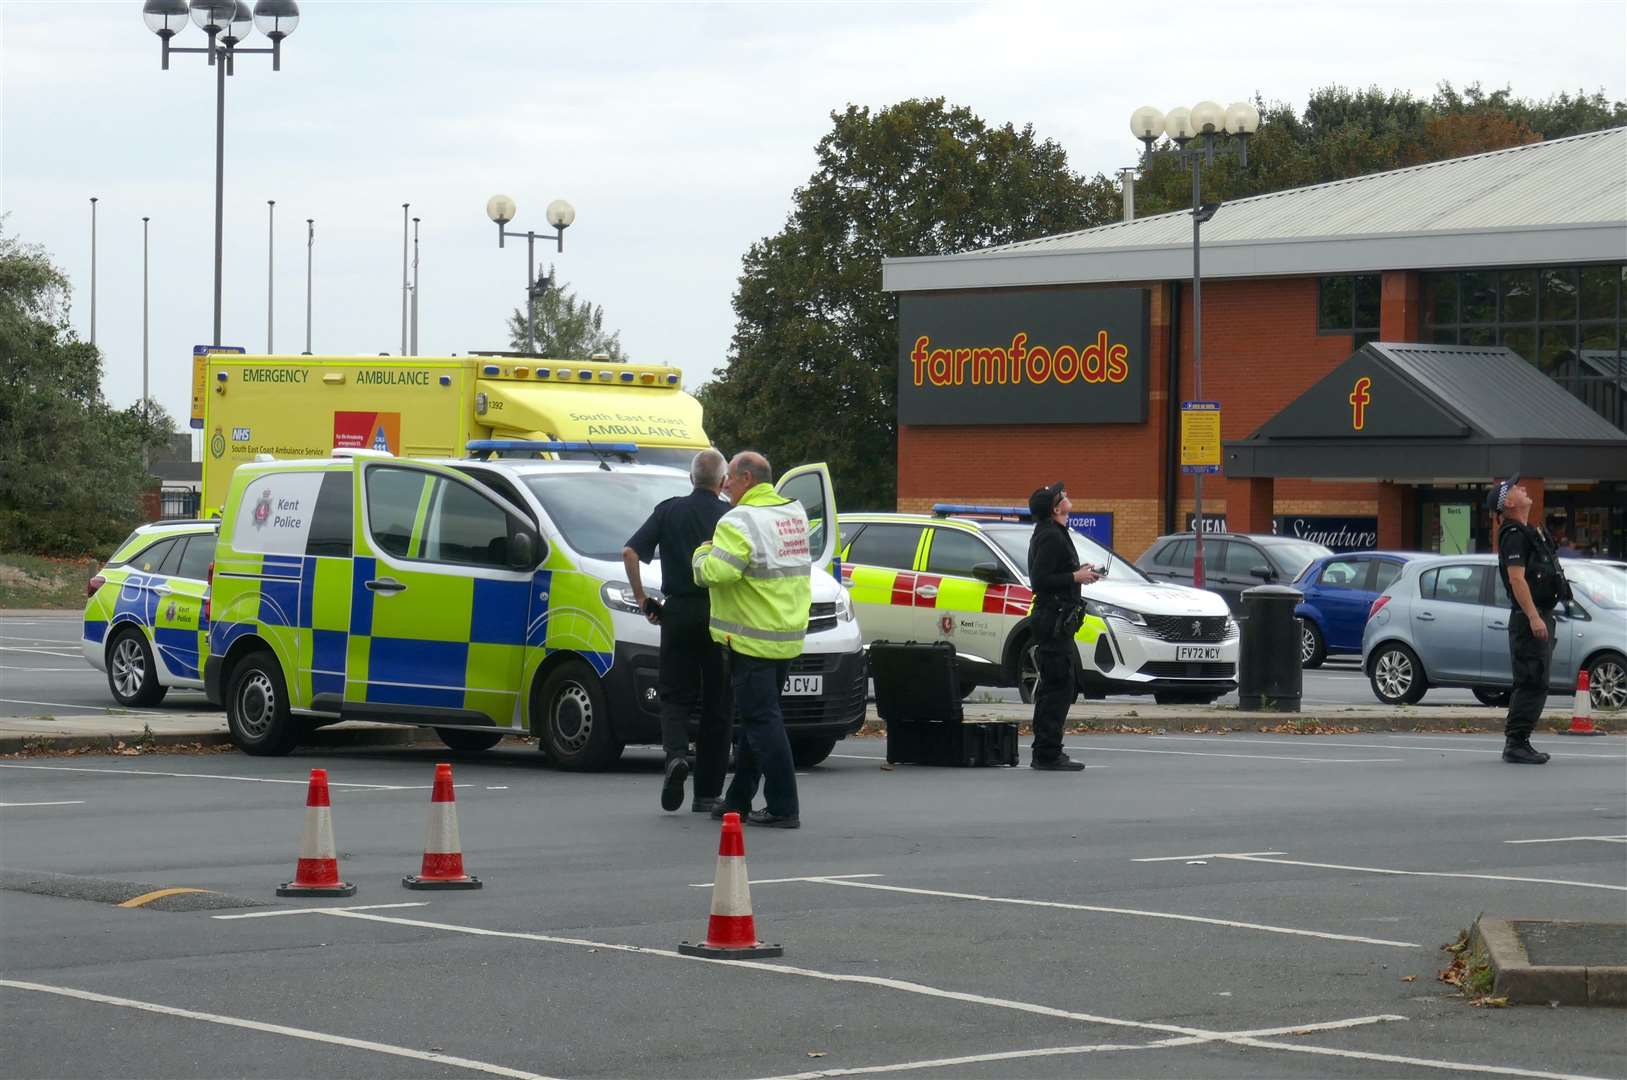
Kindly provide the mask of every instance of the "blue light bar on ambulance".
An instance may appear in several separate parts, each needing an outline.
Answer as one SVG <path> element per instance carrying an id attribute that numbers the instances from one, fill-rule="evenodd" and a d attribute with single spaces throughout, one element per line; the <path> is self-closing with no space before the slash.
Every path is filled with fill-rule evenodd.
<path id="1" fill-rule="evenodd" d="M 585 441 L 522 440 L 515 439 L 481 439 L 468 441 L 465 448 L 476 453 L 493 452 L 574 452 L 635 454 L 639 452 L 638 445 L 630 442 L 604 443 Z"/>
<path id="2" fill-rule="evenodd" d="M 933 516 L 952 516 L 956 515 L 1012 517 L 1027 519 L 1032 515 L 1027 507 L 940 503 L 932 505 Z"/>
<path id="3" fill-rule="evenodd" d="M 498 365 L 483 365 L 483 374 L 490 376 L 494 376 L 499 374 L 501 369 Z"/>

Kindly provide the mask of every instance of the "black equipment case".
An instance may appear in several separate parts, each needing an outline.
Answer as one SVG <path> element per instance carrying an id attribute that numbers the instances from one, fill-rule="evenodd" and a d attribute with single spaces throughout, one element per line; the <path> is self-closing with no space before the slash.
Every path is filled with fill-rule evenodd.
<path id="1" fill-rule="evenodd" d="M 869 649 L 870 672 L 875 682 L 878 714 L 887 726 L 887 760 L 892 763 L 956 766 L 1016 766 L 1018 753 L 1017 723 L 964 720 L 955 661 L 956 655 L 953 643 L 898 643 L 877 641 Z"/>

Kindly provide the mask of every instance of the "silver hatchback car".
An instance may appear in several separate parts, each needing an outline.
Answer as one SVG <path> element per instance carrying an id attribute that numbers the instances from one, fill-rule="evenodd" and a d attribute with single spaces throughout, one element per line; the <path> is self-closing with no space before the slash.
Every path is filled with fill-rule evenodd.
<path id="1" fill-rule="evenodd" d="M 1486 705 L 1506 705 L 1512 683 L 1507 627 L 1512 604 L 1501 582 L 1494 554 L 1424 557 L 1407 562 L 1400 577 L 1374 601 L 1362 636 L 1362 662 L 1376 697 L 1387 704 L 1416 704 L 1430 687 L 1465 687 Z M 1574 601 L 1555 610 L 1556 634 L 1550 681 L 1550 691 L 1573 691 L 1579 670 L 1588 670 L 1593 707 L 1616 710 L 1627 706 L 1627 575 L 1589 561 L 1564 559 L 1560 563 L 1573 587 Z"/>

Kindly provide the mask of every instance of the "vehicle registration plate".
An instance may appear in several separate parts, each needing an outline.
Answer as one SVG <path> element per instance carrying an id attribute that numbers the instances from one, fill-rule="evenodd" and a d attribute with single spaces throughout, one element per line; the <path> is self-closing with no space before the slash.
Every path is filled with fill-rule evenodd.
<path id="1" fill-rule="evenodd" d="M 792 674 L 788 677 L 782 689 L 782 696 L 817 696 L 822 694 L 822 688 L 823 676 L 819 674 L 807 675 Z"/>
<path id="2" fill-rule="evenodd" d="M 1176 661 L 1217 661 L 1221 659 L 1221 651 L 1218 647 L 1208 646 L 1176 646 Z"/>

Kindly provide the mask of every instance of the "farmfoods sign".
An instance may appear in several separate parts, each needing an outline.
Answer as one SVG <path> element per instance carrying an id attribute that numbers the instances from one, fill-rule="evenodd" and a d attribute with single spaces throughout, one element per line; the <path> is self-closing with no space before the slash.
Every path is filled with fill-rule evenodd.
<path id="1" fill-rule="evenodd" d="M 1147 393 L 1147 290 L 1066 288 L 899 295 L 898 422 L 913 425 L 1063 423 L 1132 423 L 1145 421 Z"/>

